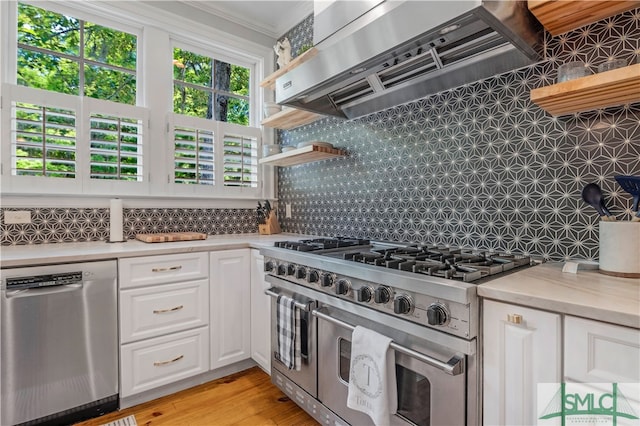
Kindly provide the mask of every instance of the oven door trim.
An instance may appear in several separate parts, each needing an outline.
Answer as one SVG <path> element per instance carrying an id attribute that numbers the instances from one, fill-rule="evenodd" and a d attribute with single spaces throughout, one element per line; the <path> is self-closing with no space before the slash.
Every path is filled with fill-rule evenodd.
<path id="1" fill-rule="evenodd" d="M 455 355 L 446 362 L 414 350 L 399 344 L 392 341 L 389 346 L 396 351 L 404 354 L 419 361 L 431 366 L 449 375 L 455 376 L 464 373 L 464 358 Z M 311 314 L 321 319 L 332 323 L 345 329 L 353 331 L 355 326 L 334 317 L 327 313 L 325 307 L 312 310 Z"/>

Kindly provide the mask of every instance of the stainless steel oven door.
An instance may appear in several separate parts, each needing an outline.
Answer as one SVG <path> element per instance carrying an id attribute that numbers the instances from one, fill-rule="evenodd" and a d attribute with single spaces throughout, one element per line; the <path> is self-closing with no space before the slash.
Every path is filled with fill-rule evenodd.
<path id="1" fill-rule="evenodd" d="M 326 406 L 352 425 L 363 425 L 372 424 L 371 420 L 366 414 L 347 408 L 347 402 L 350 362 L 352 327 L 360 325 L 379 332 L 393 339 L 394 343 L 398 397 L 398 407 L 397 414 L 391 418 L 391 425 L 454 425 L 458 426 L 466 424 L 466 379 L 464 361 L 464 355 L 456 354 L 441 347 L 437 348 L 415 337 L 334 308 L 326 306 L 314 312 L 318 319 L 318 338 L 319 380 L 318 398 Z"/>
<path id="2" fill-rule="evenodd" d="M 309 298 L 281 288 L 273 287 L 265 291 L 267 295 L 272 296 L 271 303 L 271 363 L 272 369 L 276 369 L 283 375 L 291 380 L 315 398 L 317 398 L 317 361 L 316 336 L 317 330 L 315 317 L 310 313 L 317 305 L 316 301 Z M 296 303 L 296 309 L 300 309 L 300 335 L 296 338 L 300 338 L 301 350 L 301 366 L 299 370 L 289 369 L 278 359 L 277 355 L 278 351 L 277 324 L 277 319 L 276 315 L 277 309 L 277 296 L 281 294 L 285 295 L 294 299 Z"/>

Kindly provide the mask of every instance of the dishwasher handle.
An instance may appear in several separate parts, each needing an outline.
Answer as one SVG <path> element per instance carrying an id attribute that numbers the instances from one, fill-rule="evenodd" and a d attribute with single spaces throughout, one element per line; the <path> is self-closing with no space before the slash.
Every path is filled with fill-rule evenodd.
<path id="1" fill-rule="evenodd" d="M 83 283 L 74 283 L 76 284 L 71 284 L 55 286 L 50 286 L 39 288 L 22 289 L 14 290 L 5 290 L 5 295 L 6 299 L 13 298 L 36 297 L 56 294 L 76 291 L 83 288 Z"/>

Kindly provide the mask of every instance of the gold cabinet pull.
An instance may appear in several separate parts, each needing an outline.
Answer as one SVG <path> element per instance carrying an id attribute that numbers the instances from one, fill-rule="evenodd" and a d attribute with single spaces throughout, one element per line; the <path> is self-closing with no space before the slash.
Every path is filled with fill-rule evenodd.
<path id="1" fill-rule="evenodd" d="M 182 269 L 182 265 L 178 265 L 176 266 L 161 268 L 152 268 L 152 272 L 165 272 L 181 270 Z"/>
<path id="2" fill-rule="evenodd" d="M 521 324 L 523 320 L 523 319 L 522 315 L 518 314 L 508 314 L 507 317 L 507 321 L 514 324 Z"/>
<path id="3" fill-rule="evenodd" d="M 154 366 L 161 366 L 173 363 L 180 360 L 180 359 L 184 358 L 184 355 L 181 355 L 173 359 L 165 361 L 158 361 L 153 363 Z"/>
<path id="4" fill-rule="evenodd" d="M 173 308 L 165 309 L 152 310 L 154 314 L 159 314 L 164 313 L 177 311 L 182 309 L 185 307 L 182 305 L 180 305 Z"/>

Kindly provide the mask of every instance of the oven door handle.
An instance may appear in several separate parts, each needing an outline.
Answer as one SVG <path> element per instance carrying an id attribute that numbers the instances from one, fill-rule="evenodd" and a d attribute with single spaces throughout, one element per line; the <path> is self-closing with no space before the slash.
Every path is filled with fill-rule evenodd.
<path id="1" fill-rule="evenodd" d="M 295 306 L 299 309 L 302 310 L 306 312 L 310 312 L 311 310 L 311 306 L 309 306 L 313 303 L 306 304 L 298 301 L 294 299 Z M 265 294 L 271 297 L 277 298 L 280 295 L 278 290 L 274 287 L 273 287 L 264 291 Z"/>
<path id="2" fill-rule="evenodd" d="M 448 374 L 453 376 L 461 374 L 463 371 L 463 358 L 454 355 L 449 361 L 445 362 L 403 346 L 392 341 L 389 346 L 396 351 L 405 354 L 422 362 L 438 369 Z M 346 329 L 353 331 L 355 327 L 324 312 L 322 308 L 312 310 L 312 315 L 332 323 Z"/>

